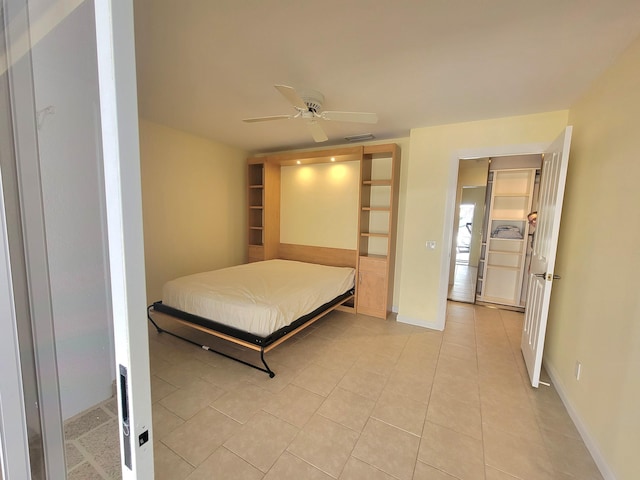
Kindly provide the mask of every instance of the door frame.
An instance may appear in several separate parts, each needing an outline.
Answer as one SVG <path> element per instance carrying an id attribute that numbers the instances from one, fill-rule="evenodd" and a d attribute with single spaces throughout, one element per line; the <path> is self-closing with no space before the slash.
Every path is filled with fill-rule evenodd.
<path id="1" fill-rule="evenodd" d="M 452 152 L 449 162 L 449 172 L 447 194 L 444 211 L 443 245 L 447 245 L 447 254 L 440 257 L 440 279 L 438 299 L 437 320 L 433 328 L 439 330 L 444 330 L 446 323 L 446 313 L 450 270 L 451 266 L 452 246 L 454 232 L 456 195 L 459 165 L 461 160 L 479 158 L 538 154 L 543 154 L 550 143 L 531 143 L 533 144 L 510 145 L 463 149 Z"/>
<path id="2" fill-rule="evenodd" d="M 145 276 L 140 159 L 134 29 L 132 0 L 97 0 L 95 4 L 97 51 L 105 190 L 116 369 L 120 444 L 123 480 L 150 480 L 154 479 L 153 436 L 152 428 L 149 349 L 146 316 L 146 283 Z"/>

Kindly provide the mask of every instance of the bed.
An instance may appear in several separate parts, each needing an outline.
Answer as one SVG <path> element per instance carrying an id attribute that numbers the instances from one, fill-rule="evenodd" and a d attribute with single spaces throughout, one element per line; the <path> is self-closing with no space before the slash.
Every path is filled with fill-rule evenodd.
<path id="1" fill-rule="evenodd" d="M 331 311 L 352 300 L 354 296 L 355 269 L 350 266 L 337 266 L 286 259 L 274 259 L 190 275 L 169 281 L 163 287 L 162 300 L 154 303 L 148 307 L 148 318 L 159 333 L 164 332 L 226 357 L 275 376 L 265 359 L 264 354 Z M 260 353 L 261 366 L 189 339 L 185 336 L 160 327 L 151 315 L 152 311 L 168 315 L 180 325 L 187 326 Z"/>

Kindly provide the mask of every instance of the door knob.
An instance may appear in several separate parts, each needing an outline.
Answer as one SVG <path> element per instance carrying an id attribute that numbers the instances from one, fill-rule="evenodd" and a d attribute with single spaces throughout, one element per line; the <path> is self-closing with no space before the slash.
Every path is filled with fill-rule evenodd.
<path id="1" fill-rule="evenodd" d="M 561 276 L 556 274 L 554 274 L 552 275 L 545 272 L 546 273 L 539 274 L 535 274 L 533 275 L 540 278 L 544 278 L 547 280 L 552 280 L 552 279 L 556 280 L 561 279 Z"/>

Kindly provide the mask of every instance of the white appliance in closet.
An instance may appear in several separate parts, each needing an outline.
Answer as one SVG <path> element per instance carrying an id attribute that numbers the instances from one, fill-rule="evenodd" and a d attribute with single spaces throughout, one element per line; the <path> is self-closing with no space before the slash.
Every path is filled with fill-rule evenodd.
<path id="1" fill-rule="evenodd" d="M 532 208 L 536 173 L 536 168 L 493 170 L 492 175 L 488 213 L 485 223 L 485 231 L 479 268 L 478 301 L 519 307 L 523 306 L 522 290 L 527 258 L 527 251 L 530 247 L 531 238 L 526 216 Z"/>

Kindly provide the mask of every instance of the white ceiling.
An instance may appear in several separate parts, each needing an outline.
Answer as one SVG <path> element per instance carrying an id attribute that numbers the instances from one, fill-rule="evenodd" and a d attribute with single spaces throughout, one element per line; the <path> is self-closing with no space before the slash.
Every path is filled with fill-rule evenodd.
<path id="1" fill-rule="evenodd" d="M 138 68 L 139 110 L 143 118 L 253 152 L 345 144 L 344 136 L 371 132 L 379 139 L 406 137 L 411 128 L 564 109 L 568 108 L 640 33 L 640 0 L 378 0 L 135 0 L 136 53 Z M 321 121 L 330 141 L 315 145 L 302 120 L 286 120 L 246 124 L 242 118 L 296 113 L 274 86 L 282 83 L 300 89 L 316 89 L 325 95 L 325 110 L 377 112 L 380 121 L 375 125 Z"/>

